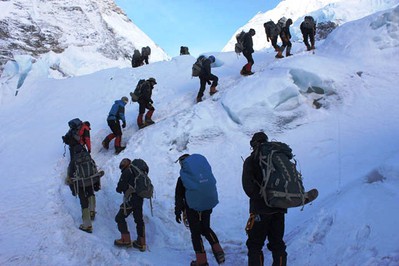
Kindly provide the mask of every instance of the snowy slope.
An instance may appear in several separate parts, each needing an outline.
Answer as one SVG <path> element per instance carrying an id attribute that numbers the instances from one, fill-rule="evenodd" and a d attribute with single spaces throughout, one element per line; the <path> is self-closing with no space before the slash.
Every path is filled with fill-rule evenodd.
<path id="1" fill-rule="evenodd" d="M 246 60 L 232 52 L 215 54 L 217 59 L 213 72 L 220 77 L 219 93 L 198 104 L 194 104 L 199 84 L 198 79 L 189 78 L 194 57 L 183 56 L 137 68 L 114 68 L 82 76 L 59 80 L 37 75 L 46 64 L 34 64 L 17 97 L 1 90 L 0 119 L 0 166 L 2 170 L 0 181 L 0 265 L 187 265 L 194 256 L 188 230 L 174 221 L 174 189 L 180 167 L 174 162 L 182 153 L 202 153 L 208 158 L 217 179 L 220 202 L 213 212 L 212 225 L 226 251 L 226 265 L 247 265 L 244 225 L 248 217 L 248 200 L 241 187 L 242 159 L 250 154 L 249 141 L 253 133 L 262 129 L 273 139 L 288 143 L 293 149 L 303 174 L 305 187 L 319 189 L 320 196 L 312 205 L 290 210 L 286 216 L 286 240 L 289 265 L 399 265 L 399 235 L 395 233 L 399 218 L 396 210 L 399 198 L 399 141 L 397 137 L 399 116 L 397 83 L 399 70 L 394 67 L 398 63 L 399 8 L 384 11 L 354 22 L 349 22 L 328 37 L 323 44 L 319 44 L 315 54 L 304 52 L 302 46 L 294 46 L 295 56 L 277 61 L 271 48 L 254 54 L 254 75 L 244 78 L 238 74 Z M 130 249 L 121 249 L 113 246 L 113 240 L 119 236 L 114 219 L 122 199 L 114 190 L 120 174 L 118 167 L 120 160 L 125 157 L 147 160 L 156 192 L 153 217 L 146 200 L 144 210 L 149 251 L 143 253 Z M 92 235 L 77 230 L 81 220 L 79 202 L 64 184 L 69 155 L 65 157 L 61 137 L 67 130 L 67 121 L 76 117 L 90 121 L 92 126 L 93 158 L 106 173 L 102 180 L 102 190 L 97 193 L 97 214 Z M 156 77 L 158 83 L 153 94 L 156 124 L 139 131 L 135 123 L 138 110 L 137 104 L 127 104 L 126 113 L 128 125 L 124 131 L 123 142 L 127 144 L 126 150 L 116 157 L 112 151 L 100 151 L 101 141 L 109 132 L 106 117 L 113 101 L 129 93 L 140 78 Z M 210 265 L 215 265 L 209 245 L 205 243 Z M 132 236 L 136 238 L 133 219 L 129 217 L 128 223 Z M 265 265 L 271 265 L 271 255 L 265 248 Z M 324 89 L 324 94 L 308 92 L 309 87 Z M 374 61 L 358 60 L 361 51 Z M 359 49 L 357 38 L 368 44 Z M 314 100 L 322 104 L 321 108 L 315 109 Z M 383 46 L 378 36 L 386 36 Z"/>
<path id="2" fill-rule="evenodd" d="M 290 0 L 283 0 L 273 9 L 263 13 L 259 13 L 252 18 L 249 22 L 241 27 L 235 32 L 222 51 L 234 51 L 234 46 L 236 42 L 236 35 L 243 30 L 247 31 L 251 28 L 255 29 L 256 34 L 253 38 L 254 44 L 254 49 L 258 50 L 271 47 L 271 43 L 266 41 L 266 36 L 263 24 L 270 20 L 277 22 L 280 18 L 284 16 L 293 20 L 293 25 L 291 25 L 290 30 L 292 37 L 291 41 L 297 41 L 302 42 L 302 36 L 299 27 L 305 15 L 312 15 L 318 23 L 323 22 L 332 21 L 339 25 L 358 19 L 376 12 L 382 10 L 393 7 L 399 3 L 398 0 L 317 0 L 306 1 Z"/>

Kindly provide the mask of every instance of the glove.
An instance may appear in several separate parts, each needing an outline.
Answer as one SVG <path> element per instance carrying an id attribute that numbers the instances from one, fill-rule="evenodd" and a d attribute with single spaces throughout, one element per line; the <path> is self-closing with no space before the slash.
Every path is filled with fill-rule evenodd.
<path id="1" fill-rule="evenodd" d="M 180 224 L 182 219 L 181 216 L 181 214 L 176 214 L 176 222 Z"/>
<path id="2" fill-rule="evenodd" d="M 270 38 L 268 36 L 267 38 L 267 42 L 270 42 Z"/>
<path id="3" fill-rule="evenodd" d="M 123 122 L 122 127 L 123 128 L 127 127 L 126 126 L 126 122 Z"/>
<path id="4" fill-rule="evenodd" d="M 210 85 L 211 85 L 211 81 L 209 80 L 207 80 L 207 84 Z"/>

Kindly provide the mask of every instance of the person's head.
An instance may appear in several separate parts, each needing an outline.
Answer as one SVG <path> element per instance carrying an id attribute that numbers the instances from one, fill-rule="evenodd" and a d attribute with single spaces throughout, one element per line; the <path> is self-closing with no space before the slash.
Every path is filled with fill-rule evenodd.
<path id="1" fill-rule="evenodd" d="M 210 63 L 213 63 L 215 62 L 215 57 L 212 55 L 207 58 L 212 62 Z"/>
<path id="2" fill-rule="evenodd" d="M 191 155 L 189 154 L 184 154 L 180 156 L 176 162 L 179 162 L 180 166 L 182 166 L 182 162 L 188 157 Z"/>
<path id="3" fill-rule="evenodd" d="M 151 83 L 151 84 L 153 87 L 156 83 L 157 85 L 156 79 L 152 77 L 151 77 L 148 79 L 146 80 Z"/>
<path id="4" fill-rule="evenodd" d="M 127 104 L 129 100 L 128 99 L 126 96 L 124 96 L 120 99 L 126 104 Z"/>
<path id="5" fill-rule="evenodd" d="M 257 33 L 255 31 L 252 27 L 249 31 L 250 35 L 253 36 Z"/>
<path id="6" fill-rule="evenodd" d="M 268 137 L 265 133 L 260 131 L 260 132 L 255 133 L 252 138 L 250 142 L 251 147 L 254 149 L 260 144 L 264 143 L 268 141 Z"/>
<path id="7" fill-rule="evenodd" d="M 122 159 L 119 165 L 119 169 L 122 171 L 131 164 L 131 160 L 127 158 L 123 158 L 125 159 Z"/>
<path id="8" fill-rule="evenodd" d="M 288 26 L 292 25 L 293 22 L 292 19 L 289 18 L 286 23 L 286 26 Z"/>

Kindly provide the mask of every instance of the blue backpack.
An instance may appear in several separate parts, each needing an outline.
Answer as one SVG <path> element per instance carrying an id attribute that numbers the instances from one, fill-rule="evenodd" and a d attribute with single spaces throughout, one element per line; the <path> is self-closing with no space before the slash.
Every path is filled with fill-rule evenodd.
<path id="1" fill-rule="evenodd" d="M 182 167 L 180 171 L 180 176 L 184 186 L 186 190 L 185 194 L 187 203 L 190 208 L 198 211 L 202 211 L 209 210 L 215 207 L 218 203 L 218 195 L 216 185 L 216 180 L 214 176 L 210 165 L 205 157 L 199 154 L 193 154 L 188 157 L 182 161 Z"/>

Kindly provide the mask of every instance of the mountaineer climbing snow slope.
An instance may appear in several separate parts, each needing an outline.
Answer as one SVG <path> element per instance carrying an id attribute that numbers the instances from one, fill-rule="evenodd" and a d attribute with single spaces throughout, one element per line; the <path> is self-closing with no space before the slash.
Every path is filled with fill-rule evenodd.
<path id="1" fill-rule="evenodd" d="M 212 70 L 219 78 L 218 93 L 212 96 L 206 93 L 201 103 L 193 103 L 198 91 L 198 79 L 191 79 L 191 69 L 196 57 L 183 56 L 137 68 L 109 69 L 83 76 L 60 80 L 29 74 L 15 98 L 11 80 L 2 80 L 0 112 L 0 165 L 2 172 L 0 180 L 0 265 L 165 265 L 188 265 L 194 258 L 189 232 L 184 225 L 175 222 L 174 205 L 174 192 L 179 165 L 175 162 L 183 153 L 202 153 L 210 162 L 217 184 L 219 203 L 212 211 L 212 226 L 225 253 L 225 265 L 243 265 L 247 263 L 244 228 L 248 217 L 248 199 L 241 187 L 242 159 L 250 154 L 249 142 L 254 132 L 264 130 L 270 139 L 290 144 L 303 176 L 305 188 L 318 188 L 319 197 L 304 208 L 289 209 L 285 219 L 285 239 L 288 265 L 375 265 L 399 265 L 398 235 L 394 233 L 399 220 L 396 210 L 399 194 L 399 141 L 397 137 L 399 116 L 397 81 L 399 70 L 394 67 L 399 60 L 399 8 L 395 7 L 343 25 L 330 34 L 323 43 L 316 42 L 317 52 L 314 56 L 306 53 L 304 43 L 293 43 L 293 56 L 277 61 L 271 48 L 254 52 L 254 74 L 244 78 L 237 71 L 247 62 L 233 52 L 212 53 L 216 59 Z M 82 220 L 79 200 L 71 196 L 69 187 L 64 184 L 69 158 L 62 156 L 64 149 L 61 137 L 67 130 L 66 122 L 75 117 L 83 117 L 91 122 L 92 157 L 105 173 L 101 180 L 101 190 L 96 193 L 96 214 L 91 235 L 77 229 Z M 114 240 L 119 234 L 114 218 L 122 201 L 122 195 L 114 191 L 120 175 L 119 162 L 124 158 L 141 158 L 148 164 L 154 189 L 153 216 L 147 200 L 143 207 L 147 252 L 115 247 Z M 136 123 L 139 108 L 129 102 L 125 107 L 126 126 L 123 130 L 122 145 L 127 147 L 117 156 L 113 150 L 99 152 L 103 138 L 110 132 L 105 118 L 112 102 L 133 91 L 139 79 L 155 77 L 158 85 L 152 90 L 157 111 L 153 116 L 154 125 L 138 130 Z M 35 64 L 31 73 L 40 73 L 45 64 Z M 129 228 L 136 228 L 132 216 L 126 219 Z M 265 251 L 265 264 L 270 265 L 272 258 Z M 213 254 L 209 243 L 203 242 L 207 253 Z M 209 259 L 209 265 L 217 265 L 215 260 Z"/>

